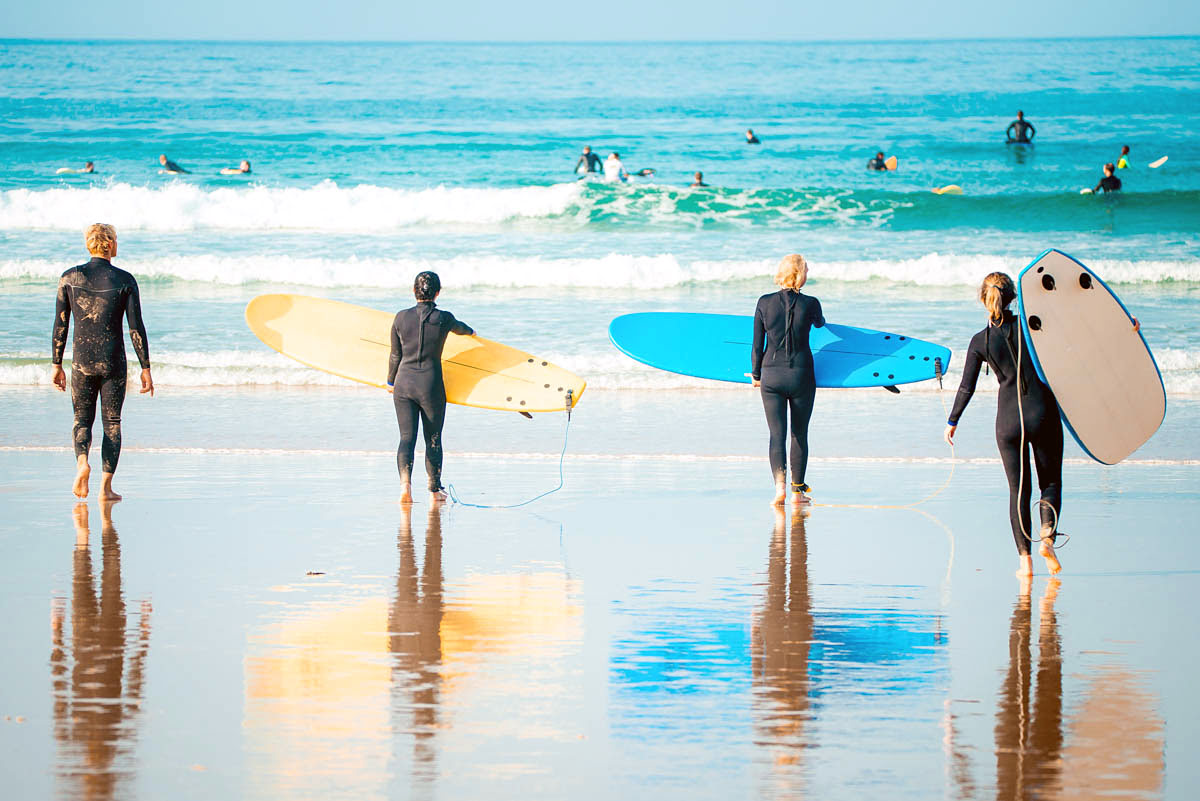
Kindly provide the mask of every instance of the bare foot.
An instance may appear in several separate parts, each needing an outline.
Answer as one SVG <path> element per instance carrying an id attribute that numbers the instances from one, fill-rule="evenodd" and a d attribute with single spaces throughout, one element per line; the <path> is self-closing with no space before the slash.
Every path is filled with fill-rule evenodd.
<path id="1" fill-rule="evenodd" d="M 102 487 L 100 496 L 102 501 L 111 502 L 116 502 L 122 500 L 122 496 L 114 491 L 111 485 L 113 477 L 113 473 L 102 473 Z"/>
<path id="2" fill-rule="evenodd" d="M 809 496 L 803 492 L 798 491 L 793 494 L 792 505 L 797 507 L 811 505 L 811 500 Z"/>
<path id="3" fill-rule="evenodd" d="M 1043 529 L 1042 534 L 1042 541 L 1039 548 L 1039 554 L 1044 558 L 1049 574 L 1053 576 L 1061 572 L 1062 566 L 1053 547 L 1055 536 L 1050 529 Z"/>
<path id="4" fill-rule="evenodd" d="M 787 495 L 786 490 L 786 482 L 783 480 L 777 480 L 775 485 L 776 487 L 776 493 L 771 506 L 782 507 L 785 505 Z"/>
<path id="5" fill-rule="evenodd" d="M 447 493 L 443 490 L 439 490 L 435 491 L 431 491 L 430 496 L 431 504 L 436 505 L 434 506 L 444 503 L 448 498 Z"/>
<path id="6" fill-rule="evenodd" d="M 73 492 L 76 497 L 83 499 L 87 497 L 89 493 L 90 466 L 87 461 L 86 457 L 81 456 L 77 461 L 77 473 L 73 487 Z"/>
<path id="7" fill-rule="evenodd" d="M 405 484 L 398 502 L 405 505 L 411 505 L 413 502 L 413 498 L 411 488 L 411 484 Z"/>
<path id="8" fill-rule="evenodd" d="M 1031 555 L 1022 555 L 1020 558 L 1020 567 L 1015 573 L 1016 577 L 1025 580 L 1031 579 L 1033 575 L 1032 560 Z"/>

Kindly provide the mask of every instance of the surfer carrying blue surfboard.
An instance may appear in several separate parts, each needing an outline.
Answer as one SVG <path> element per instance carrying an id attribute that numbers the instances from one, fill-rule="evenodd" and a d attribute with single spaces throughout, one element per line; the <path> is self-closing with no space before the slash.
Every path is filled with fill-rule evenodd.
<path id="1" fill-rule="evenodd" d="M 441 483 L 443 457 L 442 434 L 447 400 L 442 368 L 442 352 L 449 333 L 473 336 L 474 330 L 454 317 L 450 312 L 436 308 L 435 303 L 441 288 L 439 275 L 429 270 L 417 274 L 414 283 L 415 306 L 396 313 L 391 330 L 391 344 L 387 382 L 392 391 L 400 438 L 397 456 L 397 465 L 402 485 L 401 503 L 412 503 L 411 482 L 418 422 L 425 441 L 425 464 L 432 503 L 440 503 L 447 498 Z"/>
<path id="2" fill-rule="evenodd" d="M 1053 547 L 1058 531 L 1062 490 L 1063 428 L 1058 403 L 1051 389 L 1039 377 L 1023 337 L 1017 316 L 1007 308 L 1017 296 L 1013 279 L 1005 273 L 993 272 L 984 279 L 979 296 L 988 313 L 987 325 L 972 338 L 966 357 L 961 381 L 943 438 L 952 446 L 958 422 L 974 393 L 981 368 L 986 364 L 994 372 L 999 383 L 996 424 L 996 439 L 1010 489 L 1010 525 L 1020 560 L 1017 576 L 1023 578 L 1032 576 L 1031 542 L 1040 542 L 1039 552 L 1052 576 L 1062 569 Z M 1032 533 L 1030 507 L 1032 487 L 1029 458 L 1032 449 L 1040 492 L 1040 535 Z"/>
<path id="3" fill-rule="evenodd" d="M 791 437 L 790 460 L 793 501 L 797 505 L 809 503 L 809 486 L 805 483 L 808 454 L 808 429 L 815 399 L 816 383 L 813 357 L 809 337 L 812 327 L 824 327 L 825 321 L 819 299 L 799 292 L 807 281 L 808 267 L 803 255 L 789 254 L 780 261 L 775 278 L 780 291 L 762 296 L 758 301 L 755 313 L 752 352 L 752 385 L 760 388 L 770 433 L 769 459 L 776 486 L 775 506 L 782 506 L 787 499 L 788 415 L 791 411 Z"/>

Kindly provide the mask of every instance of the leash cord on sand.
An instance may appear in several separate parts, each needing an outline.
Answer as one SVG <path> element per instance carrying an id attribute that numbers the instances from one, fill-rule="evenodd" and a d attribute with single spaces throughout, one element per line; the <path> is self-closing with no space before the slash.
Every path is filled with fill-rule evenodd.
<path id="1" fill-rule="evenodd" d="M 454 504 L 472 508 L 487 509 L 513 509 L 523 507 L 533 503 L 558 491 L 564 486 L 564 463 L 569 437 L 569 432 L 571 421 L 570 408 L 568 405 L 568 412 L 564 435 L 563 444 L 558 465 L 559 482 L 557 486 L 534 497 L 519 503 L 507 505 L 492 505 L 467 502 L 460 499 L 453 484 L 447 484 L 447 495 Z"/>

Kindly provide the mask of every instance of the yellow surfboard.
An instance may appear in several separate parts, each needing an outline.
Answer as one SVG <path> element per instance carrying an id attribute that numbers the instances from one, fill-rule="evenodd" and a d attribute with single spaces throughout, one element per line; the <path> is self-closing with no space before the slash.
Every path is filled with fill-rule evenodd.
<path id="1" fill-rule="evenodd" d="M 887 158 L 884 163 L 887 170 L 891 171 L 896 170 L 898 165 L 898 161 L 897 157 L 893 155 L 893 156 Z"/>
<path id="2" fill-rule="evenodd" d="M 270 294 L 253 298 L 247 306 L 245 316 L 251 331 L 272 349 L 311 367 L 364 384 L 386 388 L 393 313 L 341 302 L 295 294 Z M 575 374 L 528 353 L 479 337 L 450 334 L 445 344 L 442 362 L 448 402 L 460 405 L 517 412 L 550 412 L 566 410 L 569 390 L 572 407 L 582 395 L 587 383 Z"/>
<path id="3" fill-rule="evenodd" d="M 963 195 L 963 190 L 959 185 L 951 184 L 939 188 L 935 188 L 931 190 L 934 193 L 940 195 Z"/>

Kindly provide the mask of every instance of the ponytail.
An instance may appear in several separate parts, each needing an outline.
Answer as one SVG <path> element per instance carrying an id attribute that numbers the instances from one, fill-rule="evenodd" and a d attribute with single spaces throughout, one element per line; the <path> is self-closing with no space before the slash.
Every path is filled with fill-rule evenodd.
<path id="1" fill-rule="evenodd" d="M 1001 272 L 993 272 L 986 277 L 981 285 L 979 294 L 980 300 L 988 311 L 990 320 L 996 324 L 1002 321 L 1004 311 L 1016 296 L 1013 282 L 1010 276 Z"/>

